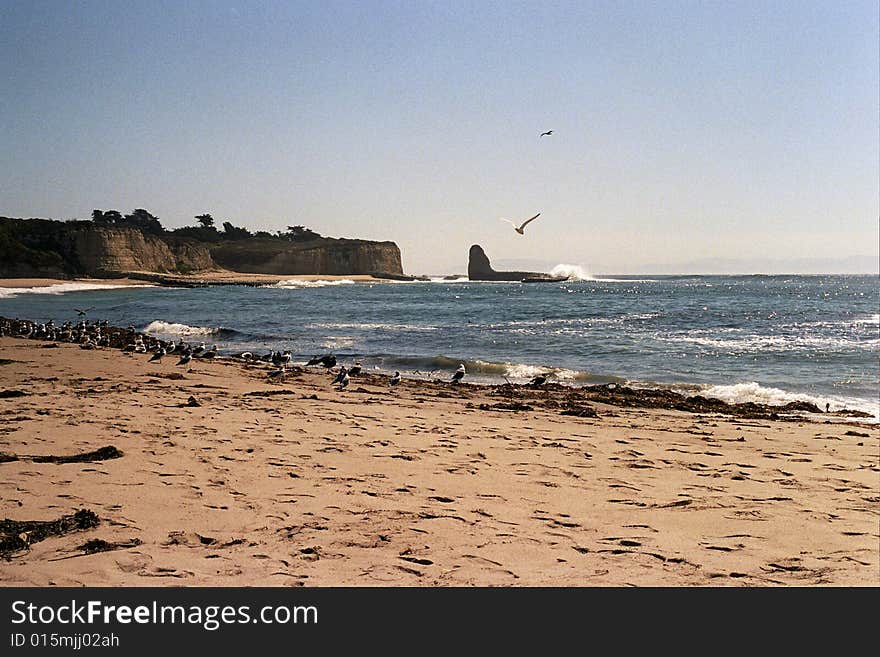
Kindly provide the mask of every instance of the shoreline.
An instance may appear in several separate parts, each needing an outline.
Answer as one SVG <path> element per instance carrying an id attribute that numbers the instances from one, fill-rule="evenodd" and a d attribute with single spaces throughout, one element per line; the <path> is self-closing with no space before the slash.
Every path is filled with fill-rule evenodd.
<path id="1" fill-rule="evenodd" d="M 155 285 L 173 287 L 196 287 L 222 285 L 239 285 L 250 286 L 273 285 L 287 280 L 302 281 L 324 280 L 328 281 L 349 280 L 360 282 L 381 283 L 391 280 L 364 275 L 276 275 L 223 271 L 213 271 L 189 275 L 160 273 L 156 272 L 126 272 L 123 276 L 116 278 L 77 277 L 68 279 L 48 278 L 0 278 L 0 288 L 14 289 L 40 287 L 77 283 L 114 286 Z"/>
<path id="2" fill-rule="evenodd" d="M 406 379 L 391 389 L 385 377 L 366 373 L 339 392 L 321 367 L 293 370 L 279 382 L 267 378 L 269 366 L 232 360 L 192 361 L 192 368 L 177 367 L 173 353 L 160 363 L 148 363 L 149 354 L 126 354 L 116 349 L 83 350 L 76 346 L 0 337 L 0 469 L 11 494 L 0 501 L 3 517 L 19 522 L 56 520 L 87 509 L 99 524 L 30 543 L 6 556 L 0 585 L 279 586 L 810 586 L 819 585 L 874 586 L 880 585 L 878 459 L 879 428 L 875 425 L 740 417 L 713 412 L 619 405 L 554 389 L 438 383 Z M 93 539 L 105 547 L 93 554 L 80 548 Z M 94 461 L 68 462 L 75 454 Z"/>

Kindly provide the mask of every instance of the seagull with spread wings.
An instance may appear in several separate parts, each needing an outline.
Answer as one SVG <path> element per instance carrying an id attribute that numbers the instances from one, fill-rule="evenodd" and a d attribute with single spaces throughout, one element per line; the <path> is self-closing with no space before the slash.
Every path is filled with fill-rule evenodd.
<path id="1" fill-rule="evenodd" d="M 539 217 L 541 213 L 539 213 L 528 219 L 518 226 L 511 221 L 505 218 L 500 218 L 500 220 L 504 221 L 511 224 L 514 228 L 517 233 L 524 236 L 524 229 L 527 224 Z"/>
<path id="2" fill-rule="evenodd" d="M 539 137 L 547 136 L 551 136 L 553 134 L 553 130 L 549 130 L 540 134 Z"/>
<path id="3" fill-rule="evenodd" d="M 94 306 L 84 309 L 75 308 L 73 309 L 78 315 L 79 316 L 85 316 L 87 313 L 95 308 Z"/>

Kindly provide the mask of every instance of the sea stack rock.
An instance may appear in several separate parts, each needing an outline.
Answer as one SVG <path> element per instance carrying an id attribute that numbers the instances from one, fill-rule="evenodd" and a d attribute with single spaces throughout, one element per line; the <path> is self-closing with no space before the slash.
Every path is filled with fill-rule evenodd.
<path id="1" fill-rule="evenodd" d="M 567 280 L 567 277 L 555 277 L 546 273 L 517 271 L 496 271 L 492 268 L 489 260 L 481 246 L 475 244 L 470 247 L 468 269 L 468 279 L 476 281 L 505 281 L 528 282 L 557 282 Z"/>

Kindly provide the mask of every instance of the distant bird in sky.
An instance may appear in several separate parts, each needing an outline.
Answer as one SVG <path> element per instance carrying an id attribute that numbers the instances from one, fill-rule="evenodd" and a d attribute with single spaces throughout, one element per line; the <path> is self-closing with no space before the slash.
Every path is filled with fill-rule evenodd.
<path id="1" fill-rule="evenodd" d="M 95 308 L 94 306 L 86 309 L 81 309 L 75 308 L 73 309 L 77 312 L 78 316 L 84 316 L 90 311 L 94 309 Z"/>
<path id="2" fill-rule="evenodd" d="M 500 220 L 504 221 L 511 224 L 514 228 L 517 233 L 524 236 L 524 230 L 525 226 L 535 219 L 540 216 L 541 212 L 528 219 L 518 226 L 513 222 L 505 218 L 500 218 Z"/>
<path id="3" fill-rule="evenodd" d="M 552 135 L 553 134 L 553 130 L 549 130 L 540 134 L 539 137 L 548 136 Z"/>
<path id="4" fill-rule="evenodd" d="M 466 371 L 464 365 L 460 364 L 458 368 L 452 376 L 451 383 L 457 383 L 461 381 L 465 375 Z"/>

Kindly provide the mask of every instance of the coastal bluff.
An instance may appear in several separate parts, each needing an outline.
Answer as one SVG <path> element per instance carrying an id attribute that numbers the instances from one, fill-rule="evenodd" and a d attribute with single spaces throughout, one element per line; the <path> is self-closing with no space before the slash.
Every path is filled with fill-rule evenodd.
<path id="1" fill-rule="evenodd" d="M 198 231 L 180 235 L 160 229 L 146 230 L 133 226 L 107 226 L 88 221 L 64 221 L 0 217 L 0 277 L 13 278 L 41 277 L 66 279 L 80 277 L 113 278 L 126 276 L 133 272 L 181 275 L 190 275 L 221 270 L 254 274 L 287 275 L 403 275 L 400 251 L 395 243 L 321 237 L 300 243 L 266 235 L 233 240 L 198 240 Z"/>

